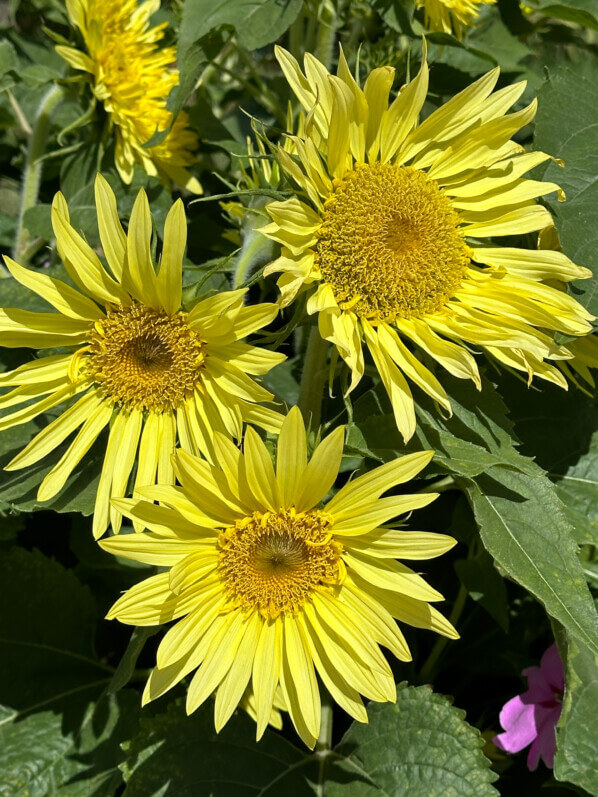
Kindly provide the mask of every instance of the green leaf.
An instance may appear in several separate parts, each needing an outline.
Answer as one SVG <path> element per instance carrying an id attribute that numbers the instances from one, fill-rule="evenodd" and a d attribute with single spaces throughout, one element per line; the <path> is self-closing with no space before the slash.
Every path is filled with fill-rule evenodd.
<path id="1" fill-rule="evenodd" d="M 18 59 L 16 51 L 13 45 L 8 40 L 0 41 L 0 77 L 4 76 L 7 72 L 14 70 L 18 67 Z"/>
<path id="2" fill-rule="evenodd" d="M 598 770 L 596 766 L 595 730 L 596 726 L 596 708 L 598 704 L 598 657 L 566 634 L 566 687 L 561 717 L 557 729 L 557 750 L 554 763 L 554 774 L 557 779 L 571 782 L 583 788 L 593 795 L 598 795 Z"/>
<path id="3" fill-rule="evenodd" d="M 499 794 L 491 784 L 496 778 L 482 752 L 483 741 L 479 732 L 465 721 L 465 712 L 452 706 L 449 698 L 432 692 L 429 687 L 411 687 L 404 683 L 397 685 L 397 704 L 369 704 L 369 725 L 354 722 L 335 751 L 332 760 L 333 769 L 326 790 L 326 797 L 391 795 L 398 797 L 448 797 L 453 794 L 462 797 L 485 797 Z"/>
<path id="4" fill-rule="evenodd" d="M 134 627 L 130 640 L 126 650 L 123 655 L 108 687 L 108 692 L 112 694 L 118 692 L 130 681 L 133 676 L 137 661 L 145 645 L 146 641 L 160 630 L 162 626 L 152 626 L 148 627 Z"/>
<path id="5" fill-rule="evenodd" d="M 28 208 L 24 215 L 23 220 L 24 225 L 27 229 L 32 237 L 40 237 L 49 240 L 53 239 L 53 231 L 51 221 L 51 205 L 40 203 L 35 206 Z"/>
<path id="6" fill-rule="evenodd" d="M 570 521 L 574 527 L 576 540 L 581 544 L 586 543 L 598 544 L 598 503 L 596 499 L 598 495 L 598 431 L 591 438 L 589 450 L 579 458 L 575 464 L 567 469 L 566 473 L 560 479 L 557 486 L 557 493 L 566 507 Z"/>
<path id="7" fill-rule="evenodd" d="M 124 757 L 120 745 L 136 731 L 140 703 L 138 692 L 125 690 L 107 697 L 104 693 L 113 670 L 98 660 L 93 647 L 97 610 L 91 594 L 70 571 L 36 551 L 14 548 L 0 556 L 0 604 L 4 609 L 0 616 L 0 702 L 7 708 L 0 717 L 0 794 L 39 797 L 60 793 L 61 797 L 111 797 L 123 783 L 118 766 Z"/>
<path id="8" fill-rule="evenodd" d="M 43 712 L 32 716 L 21 722 L 0 725 L 0 766 L 2 773 L 1 795 L 23 795 L 27 797 L 47 797 L 51 784 L 62 781 L 68 770 L 66 755 L 72 747 L 72 739 L 68 736 L 63 736 L 61 729 L 61 717 L 51 712 Z"/>
<path id="9" fill-rule="evenodd" d="M 534 10 L 540 11 L 547 16 L 553 17 L 577 24 L 587 28 L 598 30 L 598 11 L 595 0 L 566 0 L 566 2 L 555 2 L 555 0 L 529 0 L 527 5 Z"/>
<path id="10" fill-rule="evenodd" d="M 464 484 L 478 524 L 482 541 L 498 565 L 542 603 L 549 614 L 560 622 L 574 636 L 594 651 L 598 651 L 598 617 L 583 575 L 571 526 L 567 520 L 553 484 L 540 470 L 533 476 L 499 467 L 493 467 L 474 481 L 466 480 Z"/>
<path id="11" fill-rule="evenodd" d="M 180 32 L 180 50 L 184 53 L 191 44 L 200 39 L 211 30 L 224 24 L 235 28 L 239 43 L 249 50 L 258 49 L 274 42 L 287 30 L 297 17 L 302 6 L 302 0 L 185 0 Z"/>
<path id="12" fill-rule="evenodd" d="M 365 394 L 354 405 L 354 424 L 349 427 L 348 444 L 357 450 L 365 443 L 364 453 L 371 452 L 377 459 L 388 460 L 408 451 L 432 447 L 436 452 L 433 465 L 439 467 L 441 472 L 464 476 L 475 476 L 493 465 L 503 465 L 535 473 L 535 466 L 515 449 L 512 434 L 512 425 L 506 415 L 506 409 L 499 395 L 490 382 L 485 380 L 479 393 L 471 383 L 443 375 L 441 380 L 450 397 L 453 413 L 451 418 L 443 417 L 443 412 L 428 397 L 416 396 L 418 426 L 413 440 L 406 447 L 397 429 L 387 396 L 380 387 Z"/>
<path id="13" fill-rule="evenodd" d="M 0 511 L 13 510 L 28 512 L 40 509 L 50 509 L 60 512 L 79 512 L 85 515 L 91 515 L 94 509 L 96 495 L 105 449 L 105 436 L 102 434 L 67 480 L 62 490 L 53 498 L 45 502 L 40 502 L 37 497 L 38 488 L 45 476 L 58 461 L 68 446 L 69 440 L 38 463 L 22 470 L 14 471 L 0 470 Z M 6 464 L 53 416 L 49 414 L 40 416 L 30 423 L 6 430 L 0 436 L 0 452 L 7 452 L 0 463 L 0 467 Z"/>
<path id="14" fill-rule="evenodd" d="M 98 661 L 93 648 L 96 612 L 95 603 L 88 589 L 82 586 L 70 571 L 36 551 L 30 553 L 18 547 L 0 556 L 0 603 L 4 608 L 0 616 L 0 703 L 23 712 L 39 707 L 55 710 L 88 702 L 96 697 L 110 680 L 112 669 Z"/>
<path id="15" fill-rule="evenodd" d="M 433 33 L 426 36 L 430 42 L 439 45 L 438 56 L 433 60 L 438 66 L 443 63 L 451 68 L 475 75 L 487 71 L 494 64 L 499 64 L 504 72 L 521 72 L 524 68 L 521 61 L 531 54 L 529 48 L 510 32 L 494 9 L 485 9 L 481 18 L 474 28 L 470 30 L 466 40 L 462 41 L 447 33 Z"/>
<path id="16" fill-rule="evenodd" d="M 598 543 L 598 509 L 596 502 L 598 487 L 598 399 L 587 395 L 572 385 L 568 392 L 551 385 L 542 388 L 541 397 L 536 390 L 529 390 L 518 380 L 508 377 L 503 380 L 500 389 L 511 408 L 511 416 L 514 420 L 516 433 L 522 442 L 522 451 L 534 455 L 537 462 L 557 484 L 557 493 L 564 505 L 578 543 Z"/>
<path id="17" fill-rule="evenodd" d="M 458 560 L 454 564 L 458 577 L 472 599 L 480 604 L 501 627 L 504 631 L 508 631 L 509 622 L 507 593 L 505 584 L 503 579 L 497 571 L 491 556 L 483 550 L 471 558 Z"/>
<path id="18" fill-rule="evenodd" d="M 587 59 L 588 66 L 575 72 L 568 68 L 560 68 L 542 87 L 538 98 L 539 102 L 534 141 L 535 147 L 565 161 L 565 169 L 552 162 L 545 171 L 544 179 L 558 183 L 566 191 L 567 201 L 562 203 L 550 202 L 563 251 L 575 262 L 592 270 L 594 277 L 576 282 L 572 294 L 594 314 L 598 314 L 598 122 L 598 95 L 595 88 L 598 81 L 598 67 L 593 59 Z"/>
<path id="19" fill-rule="evenodd" d="M 182 707 L 171 704 L 167 712 L 140 721 L 141 729 L 131 742 L 123 769 L 126 785 L 124 797 L 147 797 L 159 794 L 163 797 L 182 797 L 186 795 L 209 795 L 213 797 L 242 797 L 259 794 L 263 797 L 302 797 L 314 794 L 308 780 L 316 780 L 319 763 L 314 756 L 305 754 L 274 733 L 268 731 L 259 743 L 255 743 L 255 723 L 240 710 L 219 734 L 214 731 L 212 705 L 188 717 Z"/>
<path id="20" fill-rule="evenodd" d="M 134 691 L 120 692 L 118 697 L 103 698 L 97 703 L 90 706 L 81 727 L 74 731 L 64 730 L 64 718 L 50 711 L 33 714 L 22 720 L 0 723 L 0 770 L 2 774 L 0 794 L 16 797 L 45 797 L 59 793 L 61 797 L 112 797 L 122 785 L 122 776 L 118 768 L 123 758 L 121 743 L 129 738 L 136 726 L 139 709 L 139 696 Z"/>

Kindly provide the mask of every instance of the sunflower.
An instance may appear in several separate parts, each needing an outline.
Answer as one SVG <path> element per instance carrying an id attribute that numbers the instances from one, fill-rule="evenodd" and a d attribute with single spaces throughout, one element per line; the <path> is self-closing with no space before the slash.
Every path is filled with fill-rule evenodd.
<path id="1" fill-rule="evenodd" d="M 317 315 L 321 336 L 334 344 L 352 372 L 351 391 L 365 372 L 362 345 L 364 339 L 393 405 L 397 424 L 406 441 L 415 431 L 415 414 L 409 379 L 450 413 L 450 401 L 440 381 L 412 350 L 413 345 L 458 378 L 469 378 L 481 389 L 480 375 L 469 346 L 476 346 L 506 366 L 566 387 L 567 381 L 551 361 L 572 357 L 567 348 L 554 343 L 554 331 L 580 336 L 589 332 L 591 315 L 560 288 L 564 281 L 590 276 L 589 270 L 573 264 L 564 254 L 485 243 L 479 239 L 529 234 L 552 224 L 552 216 L 535 198 L 560 190 L 556 184 L 527 179 L 522 175 L 550 157 L 542 152 L 527 153 L 510 137 L 534 118 L 536 102 L 512 114 L 504 115 L 525 89 L 524 81 L 492 93 L 500 71 L 496 68 L 451 99 L 418 125 L 418 118 L 427 94 L 428 72 L 425 56 L 418 74 L 388 105 L 394 70 L 388 67 L 373 69 L 362 89 L 352 77 L 342 52 L 336 77 L 311 55 L 305 55 L 305 75 L 292 55 L 277 47 L 277 56 L 288 82 L 308 114 L 299 121 L 305 132 L 292 137 L 294 155 L 278 149 L 279 160 L 298 193 L 287 201 L 269 203 L 266 208 L 272 220 L 260 232 L 282 244 L 282 254 L 264 273 L 280 272 L 281 305 L 289 304 L 301 288 L 309 289 L 308 312 Z"/>
<path id="2" fill-rule="evenodd" d="M 216 466 L 182 451 L 176 454 L 175 471 L 180 487 L 160 486 L 141 489 L 142 501 L 118 500 L 120 511 L 147 526 L 148 532 L 108 538 L 100 543 L 106 551 L 166 569 L 133 587 L 116 602 L 107 616 L 131 625 L 154 625 L 175 620 L 157 650 L 157 667 L 151 672 L 142 701 L 153 701 L 194 670 L 187 692 L 187 712 L 192 713 L 215 691 L 215 726 L 220 731 L 247 692 L 254 706 L 259 740 L 271 716 L 273 706 L 285 706 L 300 737 L 312 748 L 319 732 L 321 704 L 316 672 L 334 700 L 353 717 L 364 722 L 368 719 L 359 693 L 379 702 L 395 700 L 395 685 L 392 672 L 378 645 L 383 645 L 403 662 L 412 658 L 396 620 L 456 638 L 454 627 L 430 604 L 443 598 L 420 576 L 394 558 L 419 560 L 437 556 L 451 548 L 456 541 L 445 535 L 391 528 L 381 525 L 402 514 L 426 505 L 437 496 L 432 494 L 379 496 L 389 489 L 414 477 L 430 461 L 433 451 L 417 452 L 385 464 L 347 483 L 326 505 L 321 503 L 336 481 L 343 452 L 344 428 L 340 426 L 319 443 L 308 463 L 305 429 L 300 411 L 294 407 L 284 420 L 278 441 L 276 469 L 264 443 L 251 426 L 246 429 L 243 453 L 225 436 L 216 436 Z"/>
<path id="3" fill-rule="evenodd" d="M 175 69 L 176 47 L 158 47 L 167 23 L 150 28 L 150 18 L 160 7 L 160 0 L 148 0 L 139 5 L 137 0 L 67 0 L 67 9 L 70 21 L 81 33 L 87 52 L 61 45 L 55 49 L 75 69 L 91 74 L 95 99 L 103 103 L 115 135 L 115 162 L 122 180 L 129 185 L 132 181 L 134 164 L 138 163 L 148 174 L 158 177 L 168 185 L 174 182 L 194 193 L 202 193 L 201 184 L 185 168 L 195 161 L 194 153 L 198 143 L 196 134 L 189 128 L 187 114 L 182 110 L 173 123 L 173 115 L 165 106 L 171 90 L 179 83 L 179 72 Z M 147 148 L 143 145 L 158 131 L 170 130 L 165 139 L 157 145 Z"/>
<path id="4" fill-rule="evenodd" d="M 497 0 L 417 0 L 417 8 L 424 8 L 425 24 L 430 31 L 441 32 L 449 34 L 454 33 L 457 38 L 462 38 L 466 29 L 472 26 L 479 15 L 479 6 L 493 4 Z"/>
<path id="5" fill-rule="evenodd" d="M 256 403 L 272 399 L 272 395 L 248 375 L 265 374 L 285 357 L 238 341 L 273 320 L 278 310 L 274 304 L 243 305 L 244 289 L 222 292 L 198 302 L 188 313 L 181 309 L 182 263 L 186 242 L 186 224 L 183 203 L 178 199 L 166 218 L 160 268 L 156 275 L 151 256 L 152 220 L 145 191 L 138 192 L 126 236 L 118 219 L 116 199 L 105 179 L 98 174 L 95 187 L 99 234 L 110 271 L 106 270 L 97 255 L 70 224 L 67 205 L 61 192 L 55 196 L 52 207 L 52 221 L 60 256 L 75 288 L 50 276 L 31 271 L 6 258 L 6 264 L 14 278 L 53 306 L 58 313 L 40 313 L 8 308 L 0 310 L 0 334 L 3 347 L 60 348 L 60 352 L 34 360 L 0 376 L 0 387 L 14 388 L 0 397 L 0 409 L 27 404 L 0 418 L 0 431 L 26 422 L 59 405 L 67 405 L 5 468 L 13 471 L 38 462 L 79 429 L 69 448 L 40 484 L 38 498 L 47 501 L 60 491 L 72 471 L 106 427 L 110 428 L 96 500 L 93 528 L 95 536 L 101 535 L 110 521 L 117 532 L 122 516 L 110 503 L 110 498 L 125 495 L 130 474 L 137 459 L 136 485 L 175 483 L 171 460 L 177 438 L 184 449 L 214 457 L 212 438 L 215 431 L 241 437 L 243 421 L 251 421 L 274 433 L 280 428 L 283 416 Z"/>

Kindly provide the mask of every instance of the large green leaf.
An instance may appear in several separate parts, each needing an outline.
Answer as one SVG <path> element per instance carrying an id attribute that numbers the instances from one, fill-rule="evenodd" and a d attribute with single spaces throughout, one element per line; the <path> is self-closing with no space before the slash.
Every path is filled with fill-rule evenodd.
<path id="1" fill-rule="evenodd" d="M 0 794 L 4 797 L 20 795 L 28 797 L 45 797 L 49 792 L 49 787 L 52 782 L 61 782 L 68 767 L 66 755 L 73 744 L 71 738 L 62 734 L 60 716 L 48 711 L 31 716 L 21 722 L 0 725 L 0 765 L 2 773 L 2 783 L 0 787 Z"/>
<path id="2" fill-rule="evenodd" d="M 504 580 L 497 571 L 492 557 L 483 549 L 470 558 L 457 560 L 454 566 L 461 583 L 465 586 L 470 597 L 477 602 L 492 616 L 505 632 L 508 631 L 509 622 L 507 592 Z"/>
<path id="3" fill-rule="evenodd" d="M 571 526 L 568 522 L 554 486 L 539 468 L 535 476 L 500 467 L 493 467 L 474 481 L 464 483 L 480 529 L 480 535 L 485 547 L 499 565 L 543 604 L 549 614 L 561 622 L 570 633 L 594 651 L 598 653 L 598 617 L 583 575 Z"/>
<path id="4" fill-rule="evenodd" d="M 557 485 L 557 492 L 566 507 L 569 518 L 575 530 L 575 537 L 579 543 L 592 543 L 598 546 L 598 431 L 591 438 L 589 450 L 573 465 L 562 476 Z"/>
<path id="5" fill-rule="evenodd" d="M 18 547 L 0 556 L 0 604 L 4 608 L 0 615 L 0 703 L 22 712 L 39 707 L 55 710 L 75 706 L 78 712 L 82 700 L 86 704 L 96 698 L 110 680 L 112 670 L 97 660 L 93 647 L 96 616 L 95 603 L 89 591 L 79 583 L 73 574 L 37 551 L 28 552 Z"/>
<path id="6" fill-rule="evenodd" d="M 9 797 L 45 797 L 59 793 L 63 797 L 111 797 L 122 786 L 122 776 L 118 768 L 123 756 L 120 745 L 132 734 L 137 720 L 139 697 L 134 691 L 128 691 L 91 705 L 80 727 L 75 731 L 64 730 L 64 718 L 50 711 L 32 714 L 21 720 L 0 724 L 0 770 L 2 774 L 0 794 Z"/>
<path id="7" fill-rule="evenodd" d="M 551 203 L 561 244 L 566 254 L 577 263 L 592 269 L 594 278 L 577 282 L 573 291 L 576 298 L 594 314 L 598 314 L 598 94 L 595 89 L 598 79 L 598 67 L 594 59 L 587 59 L 587 66 L 572 69 L 562 68 L 552 75 L 540 91 L 534 143 L 536 147 L 565 162 L 565 169 L 552 162 L 545 171 L 545 179 L 557 182 L 566 191 L 567 201 L 563 203 Z"/>
<path id="8" fill-rule="evenodd" d="M 583 788 L 593 795 L 598 795 L 598 769 L 596 765 L 596 708 L 598 704 L 598 657 L 566 634 L 565 638 L 566 656 L 566 687 L 561 717 L 557 729 L 557 751 L 554 764 L 554 772 L 557 779 L 571 782 Z"/>
<path id="9" fill-rule="evenodd" d="M 354 449 L 383 460 L 391 459 L 408 450 L 434 449 L 436 453 L 433 466 L 438 466 L 440 471 L 463 476 L 474 476 L 494 465 L 504 465 L 531 472 L 536 468 L 532 462 L 521 455 L 514 446 L 511 423 L 506 416 L 506 409 L 498 393 L 489 381 L 485 380 L 479 393 L 471 383 L 443 375 L 442 381 L 450 397 L 453 413 L 450 418 L 444 417 L 442 412 L 428 397 L 416 396 L 418 426 L 413 440 L 405 447 L 390 409 L 390 404 L 384 392 L 380 387 L 363 395 L 354 405 L 353 422 L 349 427 L 348 445 Z"/>
<path id="10" fill-rule="evenodd" d="M 552 386 L 543 387 L 541 395 L 536 391 L 530 391 L 519 381 L 509 377 L 502 381 L 500 389 L 510 405 L 516 432 L 522 443 L 522 451 L 534 455 L 537 462 L 557 484 L 557 493 L 563 503 L 577 543 L 598 542 L 598 508 L 596 501 L 598 490 L 598 399 L 594 396 L 589 396 L 573 386 L 568 391 Z"/>
<path id="11" fill-rule="evenodd" d="M 103 457 L 105 450 L 105 440 L 101 437 L 94 445 L 69 477 L 64 487 L 57 496 L 45 502 L 40 502 L 37 498 L 37 492 L 43 478 L 58 461 L 68 446 L 69 440 L 41 461 L 21 471 L 8 471 L 0 470 L 0 511 L 7 510 L 25 512 L 41 509 L 50 509 L 60 512 L 80 512 L 85 515 L 89 515 L 93 512 Z M 0 467 L 6 464 L 28 441 L 37 432 L 49 421 L 49 417 L 44 415 L 27 424 L 4 431 L 0 437 Z"/>
<path id="12" fill-rule="evenodd" d="M 131 689 L 108 696 L 104 693 L 114 670 L 98 660 L 93 644 L 97 614 L 95 603 L 88 589 L 80 584 L 72 573 L 40 553 L 14 548 L 0 557 L 0 604 L 3 608 L 0 618 L 0 703 L 11 709 L 0 720 L 0 795 L 36 797 L 60 793 L 61 797 L 110 797 L 123 784 L 118 766 L 123 757 L 120 744 L 130 737 L 136 727 L 140 704 L 139 695 Z"/>
<path id="13" fill-rule="evenodd" d="M 527 4 L 531 9 L 541 11 L 543 14 L 578 24 L 588 28 L 592 28 L 598 31 L 598 10 L 595 0 L 528 0 Z"/>
<path id="14" fill-rule="evenodd" d="M 316 753 L 298 750 L 275 733 L 269 731 L 259 744 L 254 743 L 255 725 L 240 711 L 219 735 L 214 732 L 211 706 L 188 718 L 181 707 L 171 705 L 167 712 L 142 720 L 140 733 L 132 740 L 123 770 L 127 784 L 124 797 L 144 797 L 151 794 L 186 796 L 209 793 L 211 797 L 258 794 L 263 797 L 283 794 L 295 797 L 317 793 L 335 797 L 341 793 L 354 795 L 387 794 L 421 797 L 454 794 L 482 797 L 497 794 L 490 784 L 495 778 L 481 750 L 482 741 L 479 733 L 464 721 L 464 712 L 451 706 L 448 698 L 433 694 L 428 687 L 413 688 L 401 683 L 398 688 L 397 705 L 369 705 L 370 725 L 354 723 L 340 744 L 325 761 Z"/>
<path id="15" fill-rule="evenodd" d="M 231 720 L 219 734 L 215 733 L 211 705 L 188 717 L 182 707 L 171 704 L 168 711 L 148 719 L 142 719 L 140 733 L 133 738 L 123 770 L 127 785 L 124 797 L 144 797 L 159 794 L 163 797 L 195 797 L 200 794 L 215 797 L 241 797 L 258 794 L 264 797 L 275 797 L 282 794 L 292 797 L 301 797 L 314 794 L 308 782 L 317 778 L 318 763 L 314 756 L 305 754 L 274 733 L 268 732 L 259 743 L 255 743 L 255 724 L 242 712 Z"/>
<path id="16" fill-rule="evenodd" d="M 483 743 L 480 733 L 465 721 L 465 712 L 452 706 L 449 698 L 432 692 L 428 687 L 411 687 L 404 683 L 398 685 L 397 704 L 369 704 L 369 725 L 354 722 L 331 758 L 333 767 L 326 791 L 327 797 L 390 795 L 397 797 L 448 797 L 453 794 L 462 797 L 484 797 L 499 794 L 491 784 L 496 778 L 481 750 Z"/>
<path id="17" fill-rule="evenodd" d="M 302 6 L 302 0 L 185 0 L 180 33 L 180 51 L 185 52 L 189 46 L 214 28 L 225 25 L 235 28 L 240 44 L 250 50 L 266 46 L 279 38 L 295 20 Z"/>

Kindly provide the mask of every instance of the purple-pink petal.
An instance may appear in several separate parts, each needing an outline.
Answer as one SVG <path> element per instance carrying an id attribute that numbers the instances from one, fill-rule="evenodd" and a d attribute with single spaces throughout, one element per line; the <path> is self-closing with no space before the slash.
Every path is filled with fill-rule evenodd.
<path id="1" fill-rule="evenodd" d="M 521 695 L 523 702 L 532 704 L 535 703 L 554 703 L 555 699 L 555 691 L 552 685 L 546 679 L 544 674 L 539 667 L 529 667 L 521 673 L 528 679 L 529 689 Z"/>
<path id="2" fill-rule="evenodd" d="M 499 720 L 505 732 L 494 737 L 494 743 L 498 748 L 510 753 L 517 752 L 529 745 L 536 738 L 537 734 L 534 713 L 535 705 L 523 703 L 520 696 L 516 696 L 507 702 L 503 707 L 500 713 Z"/>
<path id="3" fill-rule="evenodd" d="M 538 731 L 538 735 L 531 747 L 528 755 L 527 764 L 530 771 L 534 771 L 537 767 L 540 757 L 548 768 L 552 768 L 554 763 L 554 758 L 556 750 L 556 725 L 559 719 L 561 711 L 561 705 L 559 704 L 549 708 L 536 706 L 535 721 Z"/>
<path id="4" fill-rule="evenodd" d="M 562 709 L 561 699 L 564 689 L 564 671 L 556 644 L 553 644 L 543 655 L 539 667 L 535 666 L 525 669 L 522 673 L 528 680 L 528 690 L 508 701 L 500 712 L 500 722 L 505 732 L 494 737 L 494 743 L 498 748 L 510 753 L 518 752 L 531 744 L 527 759 L 528 768 L 532 771 L 536 769 L 541 758 L 548 767 L 553 767 L 556 744 L 556 728 Z"/>
<path id="5" fill-rule="evenodd" d="M 554 689 L 558 693 L 563 695 L 565 682 L 563 665 L 560 657 L 556 643 L 546 650 L 542 657 L 540 664 L 540 668 L 544 674 L 547 681 Z"/>

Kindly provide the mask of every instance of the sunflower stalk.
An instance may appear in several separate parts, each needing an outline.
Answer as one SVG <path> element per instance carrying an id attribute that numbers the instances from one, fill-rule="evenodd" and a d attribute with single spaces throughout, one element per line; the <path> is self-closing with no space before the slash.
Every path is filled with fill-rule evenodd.
<path id="1" fill-rule="evenodd" d="M 336 11 L 332 0 L 328 0 L 322 6 L 319 13 L 319 26 L 315 50 L 316 57 L 329 69 L 333 60 L 335 39 L 336 37 L 336 22 L 337 18 Z"/>
<path id="2" fill-rule="evenodd" d="M 321 410 L 322 400 L 327 374 L 326 364 L 328 347 L 326 340 L 321 337 L 318 327 L 315 326 L 311 328 L 304 360 L 300 386 L 298 404 L 306 423 L 310 425 L 312 430 L 317 430 L 321 421 Z"/>
<path id="3" fill-rule="evenodd" d="M 436 641 L 427 659 L 424 663 L 420 672 L 420 679 L 423 683 L 432 682 L 436 665 L 442 654 L 448 642 L 447 637 L 440 637 Z M 454 625 L 458 624 L 463 610 L 465 606 L 468 592 L 465 586 L 461 583 L 451 612 L 449 616 L 449 621 Z M 473 558 L 479 550 L 477 538 L 474 537 L 469 546 L 467 556 L 468 560 Z"/>
<path id="4" fill-rule="evenodd" d="M 315 752 L 319 759 L 319 766 L 317 792 L 318 797 L 323 797 L 325 793 L 325 779 L 326 761 L 331 752 L 332 748 L 333 712 L 333 706 L 329 696 L 324 696 L 322 703 L 320 732 L 315 747 Z"/>
<path id="5" fill-rule="evenodd" d="M 55 84 L 48 91 L 42 99 L 38 108 L 28 145 L 23 177 L 20 208 L 13 256 L 18 262 L 26 252 L 29 242 L 29 234 L 24 225 L 24 219 L 26 212 L 36 204 L 43 165 L 43 156 L 48 136 L 52 115 L 55 109 L 64 97 L 64 87 Z"/>

